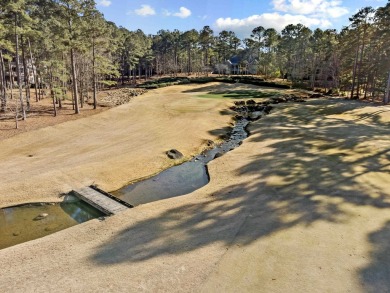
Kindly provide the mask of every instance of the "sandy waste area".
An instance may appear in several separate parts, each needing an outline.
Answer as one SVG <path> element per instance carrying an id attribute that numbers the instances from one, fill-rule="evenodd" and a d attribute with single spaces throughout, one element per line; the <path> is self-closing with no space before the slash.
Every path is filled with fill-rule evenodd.
<path id="1" fill-rule="evenodd" d="M 209 163 L 210 184 L 190 194 L 142 205 L 101 221 L 96 219 L 42 238 L 0 250 L 0 292 L 300 292 L 390 292 L 390 154 L 389 107 L 335 98 L 309 100 L 305 103 L 277 104 L 271 114 L 249 125 L 250 135 L 240 147 Z M 234 100 L 198 97 L 201 93 L 220 90 L 245 90 L 253 87 L 237 84 L 224 84 L 174 86 L 150 91 L 126 104 L 86 117 L 26 132 L 0 141 L 0 207 L 27 202 L 46 202 L 61 201 L 59 194 L 94 183 L 106 191 L 116 190 L 131 181 L 151 175 L 174 164 L 164 152 L 172 148 L 180 150 L 187 159 L 203 150 L 208 140 L 217 141 L 232 122 L 232 114 L 228 109 Z"/>

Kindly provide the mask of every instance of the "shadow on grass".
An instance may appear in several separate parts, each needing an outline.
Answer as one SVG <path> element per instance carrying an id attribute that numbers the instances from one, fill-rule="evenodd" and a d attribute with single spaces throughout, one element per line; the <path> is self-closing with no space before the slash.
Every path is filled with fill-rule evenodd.
<path id="1" fill-rule="evenodd" d="M 225 126 L 227 127 L 222 127 L 218 129 L 215 129 L 208 132 L 214 136 L 216 136 L 221 139 L 227 139 L 229 135 L 230 132 L 232 131 L 233 127 Z"/>
<path id="2" fill-rule="evenodd" d="M 200 97 L 209 98 L 219 98 L 238 99 L 253 99 L 268 98 L 274 96 L 278 94 L 278 92 L 265 92 L 254 90 L 235 90 L 233 91 L 220 91 L 210 92 L 206 94 L 202 95 L 200 95 Z"/>
<path id="3" fill-rule="evenodd" d="M 220 91 L 222 86 L 222 85 L 218 84 L 214 84 L 212 85 L 207 85 L 200 87 L 187 90 L 183 91 L 183 93 L 192 93 L 205 92 L 209 92 Z M 224 89 L 228 89 L 230 88 L 235 89 L 236 87 L 235 85 L 231 84 L 223 84 L 223 87 Z"/>
<path id="4" fill-rule="evenodd" d="M 371 113 L 366 113 L 358 115 L 360 117 L 356 119 L 356 121 L 371 120 L 375 122 L 376 123 L 380 123 L 380 115 L 382 114 L 390 111 L 390 109 L 381 109 Z M 381 104 L 380 106 L 382 106 Z"/>
<path id="5" fill-rule="evenodd" d="M 371 261 L 370 265 L 361 270 L 361 279 L 365 286 L 366 292 L 390 292 L 390 225 L 390 221 L 388 221 L 381 229 L 372 233 L 367 237 L 372 245 L 371 257 Z"/>
<path id="6" fill-rule="evenodd" d="M 193 200 L 172 208 L 165 208 L 158 216 L 140 221 L 130 225 L 112 237 L 110 241 L 99 246 L 93 258 L 94 262 L 100 265 L 107 265 L 125 262 L 137 262 L 163 255 L 173 254 L 178 255 L 215 243 L 248 245 L 257 240 L 279 231 L 285 231 L 298 225 L 310 226 L 317 222 L 344 223 L 352 220 L 353 216 L 345 209 L 345 205 L 357 207 L 369 206 L 378 209 L 390 209 L 389 193 L 375 186 L 363 186 L 357 181 L 358 177 L 373 172 L 390 173 L 389 162 L 390 129 L 383 124 L 365 124 L 325 117 L 326 115 L 351 110 L 344 102 L 330 101 L 311 101 L 304 104 L 292 104 L 282 105 L 266 118 L 253 123 L 251 127 L 251 136 L 246 143 L 258 148 L 258 153 L 242 159 L 242 166 L 235 170 L 223 170 L 231 175 L 225 187 L 218 189 L 207 198 L 197 201 Z M 376 286 L 375 281 L 379 278 L 383 287 L 390 291 L 389 227 L 387 224 L 383 231 L 379 231 L 369 237 L 375 248 L 371 263 L 362 273 L 363 280 Z M 262 148 L 253 142 L 260 142 L 266 144 Z M 373 143 L 377 140 L 386 141 L 382 144 Z M 372 279 L 371 274 L 380 275 Z M 355 108 L 361 105 L 354 103 Z"/>
<path id="7" fill-rule="evenodd" d="M 195 93 L 197 92 L 202 93 L 207 92 L 207 94 L 198 95 L 199 97 L 208 98 L 219 98 L 240 99 L 251 99 L 266 98 L 271 97 L 277 95 L 281 93 L 281 91 L 275 91 L 275 89 L 272 91 L 269 90 L 265 91 L 265 88 L 253 89 L 238 89 L 233 85 L 227 84 L 222 91 L 220 85 L 210 85 L 199 88 L 184 91 L 184 93 Z"/>

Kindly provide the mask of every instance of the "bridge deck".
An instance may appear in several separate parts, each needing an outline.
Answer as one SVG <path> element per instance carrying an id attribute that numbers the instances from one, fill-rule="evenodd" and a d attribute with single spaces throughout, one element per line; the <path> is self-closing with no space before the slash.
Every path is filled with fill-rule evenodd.
<path id="1" fill-rule="evenodd" d="M 100 192 L 90 187 L 85 187 L 80 189 L 74 190 L 75 193 L 79 198 L 88 203 L 97 209 L 103 212 L 108 215 L 113 215 L 128 209 L 128 207 Z"/>

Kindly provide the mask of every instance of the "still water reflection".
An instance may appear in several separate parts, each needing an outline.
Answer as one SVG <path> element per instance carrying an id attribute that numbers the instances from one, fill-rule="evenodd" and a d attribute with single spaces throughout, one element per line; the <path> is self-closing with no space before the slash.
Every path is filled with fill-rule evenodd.
<path id="1" fill-rule="evenodd" d="M 0 249 L 42 237 L 86 221 L 103 216 L 101 212 L 82 201 L 73 199 L 74 200 L 67 201 L 57 204 L 31 204 L 6 208 L 0 209 Z M 39 220 L 36 217 L 43 214 L 47 214 L 47 216 Z"/>
<path id="2" fill-rule="evenodd" d="M 112 193 L 114 195 L 122 200 L 127 202 L 135 206 L 146 203 L 189 193 L 205 185 L 209 182 L 209 178 L 206 165 L 201 162 L 190 161 L 170 168 L 149 179 L 132 184 Z"/>

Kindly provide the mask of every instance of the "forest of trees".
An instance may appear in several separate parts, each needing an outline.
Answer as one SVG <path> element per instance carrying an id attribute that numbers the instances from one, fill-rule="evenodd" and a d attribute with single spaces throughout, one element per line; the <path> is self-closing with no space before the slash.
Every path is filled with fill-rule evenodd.
<path id="1" fill-rule="evenodd" d="M 96 108 L 98 89 L 111 84 L 133 82 L 138 78 L 148 78 L 153 75 L 204 74 L 214 73 L 227 74 L 256 74 L 266 78 L 286 78 L 296 85 L 312 88 L 318 87 L 347 92 L 350 98 L 361 99 L 374 96 L 381 97 L 388 102 L 390 75 L 390 0 L 385 6 L 375 9 L 366 6 L 350 17 L 350 24 L 339 32 L 332 29 L 323 30 L 319 29 L 312 30 L 302 24 L 288 25 L 280 32 L 260 26 L 254 28 L 250 37 L 242 40 L 232 31 L 222 31 L 217 34 L 207 25 L 199 31 L 159 30 L 156 35 L 145 35 L 142 30 L 131 31 L 106 20 L 96 8 L 94 0 L 0 0 L 0 110 L 4 112 L 11 111 L 18 117 L 25 119 L 32 99 L 39 101 L 43 88 L 52 95 L 54 114 L 66 94 L 72 97 L 75 113 L 79 113 L 89 92 Z M 10 104 L 10 99 L 19 101 Z"/>

